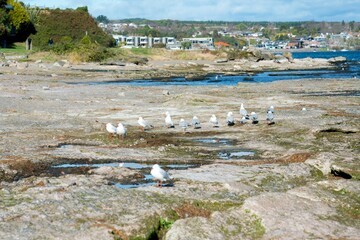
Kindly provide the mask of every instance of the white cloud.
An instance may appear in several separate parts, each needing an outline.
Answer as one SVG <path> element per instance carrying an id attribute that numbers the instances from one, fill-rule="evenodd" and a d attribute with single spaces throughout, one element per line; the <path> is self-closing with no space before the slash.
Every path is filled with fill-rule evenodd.
<path id="1" fill-rule="evenodd" d="M 196 20 L 213 20 L 236 21 L 304 21 L 308 20 L 325 21 L 360 21 L 360 7 L 359 0 L 329 0 L 325 2 L 321 0 L 237 0 L 178 0 L 174 1 L 164 0 L 97 0 L 64 0 L 62 1 L 28 0 L 23 3 L 42 7 L 59 8 L 76 8 L 80 6 L 88 6 L 89 11 L 93 16 L 104 15 L 111 19 L 136 18 L 159 19 Z"/>

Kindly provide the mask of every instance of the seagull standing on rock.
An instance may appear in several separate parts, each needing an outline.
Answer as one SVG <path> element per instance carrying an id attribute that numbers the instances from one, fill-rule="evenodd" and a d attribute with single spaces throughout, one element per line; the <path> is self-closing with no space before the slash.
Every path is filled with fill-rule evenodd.
<path id="1" fill-rule="evenodd" d="M 166 115 L 165 119 L 165 123 L 168 128 L 174 128 L 174 124 L 171 118 L 171 116 L 169 112 L 168 111 L 164 114 Z"/>
<path id="2" fill-rule="evenodd" d="M 248 119 L 247 120 L 245 116 L 243 116 L 240 121 L 241 124 L 245 124 L 246 123 Z"/>
<path id="3" fill-rule="evenodd" d="M 192 124 L 194 127 L 194 129 L 198 129 L 201 128 L 200 121 L 197 116 L 194 116 L 192 120 Z"/>
<path id="4" fill-rule="evenodd" d="M 212 123 L 213 127 L 219 127 L 219 123 L 216 116 L 213 114 L 211 117 L 209 122 Z"/>
<path id="5" fill-rule="evenodd" d="M 183 119 L 182 118 L 179 122 L 179 127 L 183 129 L 184 133 L 188 127 L 188 123 Z"/>
<path id="6" fill-rule="evenodd" d="M 227 125 L 230 126 L 234 126 L 235 125 L 235 121 L 233 115 L 233 113 L 232 112 L 228 112 L 226 120 L 227 121 Z"/>
<path id="7" fill-rule="evenodd" d="M 255 112 L 251 112 L 250 117 L 252 121 L 253 124 L 257 124 L 259 122 L 258 119 L 257 114 Z"/>
<path id="8" fill-rule="evenodd" d="M 162 182 L 165 181 L 172 179 L 166 171 L 161 168 L 158 164 L 154 164 L 150 173 L 154 178 L 157 182 L 157 187 L 162 187 Z"/>
<path id="9" fill-rule="evenodd" d="M 266 117 L 266 118 L 268 125 L 271 125 L 275 123 L 274 120 L 274 116 L 272 111 L 270 110 L 268 110 Z"/>
<path id="10" fill-rule="evenodd" d="M 109 138 L 111 138 L 116 135 L 117 131 L 117 128 L 113 125 L 111 123 L 107 123 L 106 125 L 106 129 L 109 134 Z"/>
<path id="11" fill-rule="evenodd" d="M 270 112 L 274 113 L 274 106 L 272 104 L 268 109 L 268 111 L 272 111 Z"/>
<path id="12" fill-rule="evenodd" d="M 143 132 L 144 131 L 148 129 L 153 128 L 153 127 L 149 122 L 145 120 L 141 117 L 139 117 L 138 122 L 138 124 L 143 128 Z"/>
<path id="13" fill-rule="evenodd" d="M 241 103 L 240 110 L 240 112 L 241 116 L 246 117 L 244 118 L 249 119 L 249 116 L 246 109 L 244 107 L 243 103 Z"/>
<path id="14" fill-rule="evenodd" d="M 125 127 L 122 123 L 118 123 L 118 127 L 116 129 L 116 134 L 118 134 L 118 136 L 122 136 L 122 139 L 124 139 L 127 133 L 127 129 Z"/>

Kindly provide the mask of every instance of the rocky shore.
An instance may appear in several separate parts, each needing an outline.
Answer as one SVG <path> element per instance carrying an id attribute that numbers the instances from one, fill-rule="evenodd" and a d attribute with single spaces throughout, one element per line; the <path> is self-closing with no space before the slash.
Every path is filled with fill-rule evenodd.
<path id="1" fill-rule="evenodd" d="M 331 68 L 343 59 L 324 60 L 318 59 L 280 59 L 255 61 L 236 60 L 232 61 L 149 61 L 146 65 L 124 64 L 72 64 L 65 60 L 53 63 L 39 61 L 35 62 L 4 61 L 0 70 L 0 239 L 353 239 L 357 239 L 360 234 L 360 184 L 359 145 L 360 87 L 358 79 L 308 79 L 256 84 L 252 83 L 241 83 L 236 86 L 162 86 L 144 87 L 90 83 L 119 80 L 161 78 L 176 76 L 195 77 L 212 73 L 235 74 L 270 70 Z M 166 169 L 173 178 L 173 183 L 160 188 L 148 182 L 142 185 L 150 172 L 148 168 L 138 169 L 127 167 L 126 163 L 150 165 L 156 163 L 166 166 L 170 164 L 187 166 Z M 182 117 L 190 122 L 195 114 L 202 123 L 201 129 L 188 128 L 185 132 L 177 125 L 172 129 L 165 128 L 165 111 L 170 112 L 176 125 Z M 105 129 L 106 122 L 116 124 L 120 121 L 127 127 L 128 133 L 124 140 L 109 137 Z M 242 102 L 249 112 L 258 112 L 259 124 L 240 124 L 239 106 Z M 140 115 L 153 124 L 154 128 L 143 132 L 136 123 Z M 275 124 L 269 126 L 266 121 L 266 110 L 271 105 L 275 106 Z M 233 111 L 236 121 L 235 126 L 227 126 L 225 119 L 228 111 Z M 218 128 L 213 128 L 208 120 L 215 113 L 220 122 Z M 75 169 L 54 168 L 60 164 L 84 164 Z M 113 164 L 92 169 L 92 164 L 109 164 Z M 134 188 L 120 187 L 132 183 Z"/>

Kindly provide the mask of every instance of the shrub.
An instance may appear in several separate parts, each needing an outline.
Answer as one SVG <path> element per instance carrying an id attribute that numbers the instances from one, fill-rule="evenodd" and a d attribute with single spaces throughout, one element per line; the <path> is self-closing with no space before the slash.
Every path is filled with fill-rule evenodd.
<path id="1" fill-rule="evenodd" d="M 98 27 L 96 22 L 86 11 L 69 9 L 63 10 L 58 9 L 52 10 L 46 10 L 44 9 L 40 11 L 36 34 L 32 36 L 34 46 L 38 47 L 45 50 L 49 50 L 48 41 L 51 37 L 54 41 L 53 48 L 57 48 L 58 52 L 68 51 L 69 43 L 70 42 L 75 45 L 84 40 L 84 34 L 88 35 L 92 40 L 102 46 L 107 47 L 115 46 L 115 40 L 109 35 L 105 33 L 102 29 Z M 62 42 L 64 37 L 69 37 L 71 41 Z M 63 46 L 56 47 L 59 44 Z"/>

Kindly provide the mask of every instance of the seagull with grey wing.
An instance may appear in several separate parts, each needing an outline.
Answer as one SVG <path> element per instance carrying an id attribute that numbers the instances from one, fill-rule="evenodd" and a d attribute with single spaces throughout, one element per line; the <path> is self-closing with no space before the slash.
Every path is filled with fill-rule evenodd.
<path id="1" fill-rule="evenodd" d="M 194 116 L 192 120 L 192 124 L 194 127 L 194 129 L 198 129 L 201 128 L 200 121 L 197 116 Z"/>
<path id="2" fill-rule="evenodd" d="M 256 113 L 255 112 L 251 112 L 250 117 L 251 120 L 253 124 L 256 124 L 260 121 L 258 121 L 258 117 Z"/>
<path id="3" fill-rule="evenodd" d="M 233 113 L 232 112 L 228 112 L 226 120 L 228 126 L 233 126 L 235 125 L 235 121 L 233 115 Z"/>
<path id="4" fill-rule="evenodd" d="M 245 116 L 243 116 L 240 121 L 241 124 L 243 124 L 247 123 L 248 119 L 247 120 Z"/>
<path id="5" fill-rule="evenodd" d="M 119 124 L 118 122 L 118 125 L 116 129 L 116 133 L 117 135 L 122 137 L 122 139 L 124 139 L 127 133 L 127 130 L 124 125 L 120 122 Z"/>
<path id="6" fill-rule="evenodd" d="M 182 118 L 179 122 L 179 127 L 183 129 L 184 133 L 188 127 L 188 123 L 183 119 Z"/>
<path id="7" fill-rule="evenodd" d="M 168 128 L 174 128 L 174 124 L 171 117 L 170 113 L 168 111 L 164 114 L 166 115 L 165 119 L 165 123 Z"/>
<path id="8" fill-rule="evenodd" d="M 210 119 L 209 121 L 213 126 L 214 127 L 219 127 L 219 123 L 217 117 L 213 114 Z"/>
<path id="9" fill-rule="evenodd" d="M 109 138 L 111 138 L 117 134 L 117 128 L 113 125 L 111 123 L 107 123 L 106 125 L 106 129 L 109 134 Z"/>
<path id="10" fill-rule="evenodd" d="M 239 111 L 241 116 L 247 118 L 245 119 L 249 119 L 249 116 L 246 109 L 244 107 L 243 103 L 241 103 L 240 110 L 241 111 Z"/>
<path id="11" fill-rule="evenodd" d="M 272 111 L 270 110 L 268 110 L 266 115 L 266 119 L 269 126 L 270 125 L 275 124 L 274 119 L 274 115 Z"/>
<path id="12" fill-rule="evenodd" d="M 162 182 L 165 181 L 172 179 L 172 177 L 164 170 L 157 164 L 154 164 L 150 173 L 157 182 L 157 187 L 162 187 Z"/>
<path id="13" fill-rule="evenodd" d="M 268 111 L 272 111 L 270 112 L 274 113 L 274 106 L 272 104 L 268 109 Z"/>
<path id="14" fill-rule="evenodd" d="M 138 122 L 138 123 L 142 128 L 144 132 L 145 130 L 153 128 L 153 127 L 149 122 L 145 120 L 141 117 L 139 117 Z"/>

